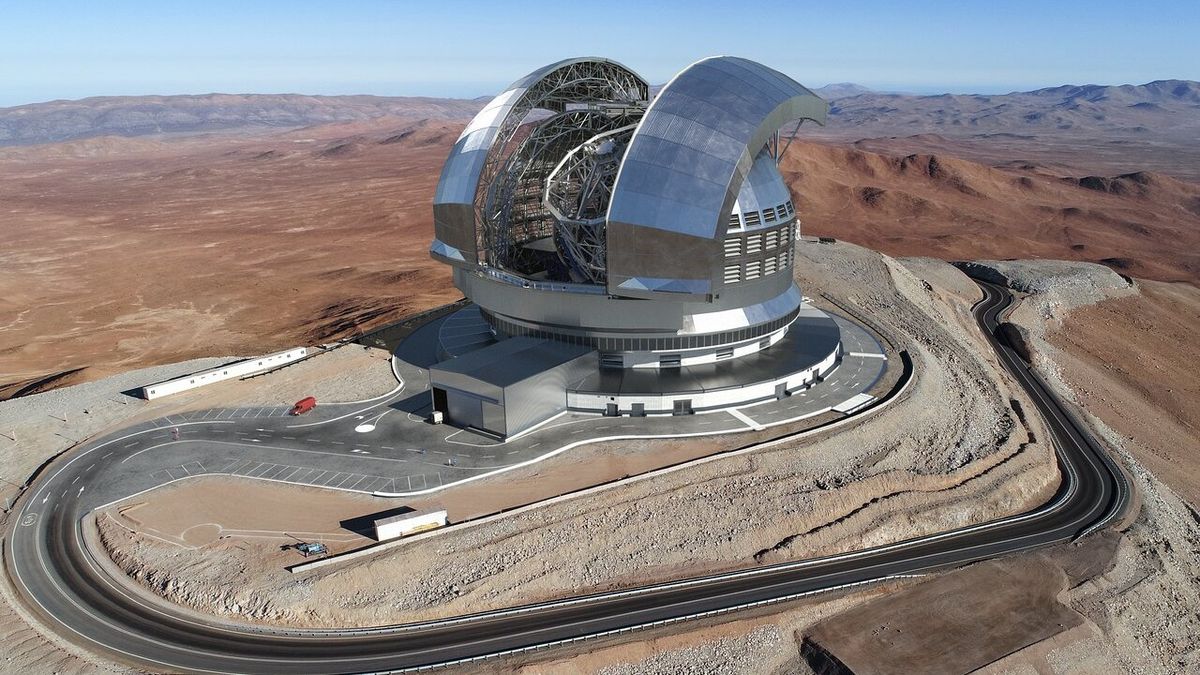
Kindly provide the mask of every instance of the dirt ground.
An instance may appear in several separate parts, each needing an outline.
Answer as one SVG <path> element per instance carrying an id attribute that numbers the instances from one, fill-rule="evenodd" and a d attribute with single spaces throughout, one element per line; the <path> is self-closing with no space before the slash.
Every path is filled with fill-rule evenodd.
<path id="1" fill-rule="evenodd" d="M 342 124 L 257 137 L 218 136 L 157 142 L 143 139 L 101 139 L 9 150 L 0 161 L 0 195 L 7 236 L 0 256 L 0 396 L 90 380 L 131 369 L 203 356 L 261 353 L 353 335 L 405 315 L 456 299 L 446 266 L 434 263 L 427 254 L 432 224 L 429 206 L 441 164 L 461 125 L 390 118 L 376 123 L 369 138 L 359 136 L 356 125 Z"/>
<path id="2" fill-rule="evenodd" d="M 1200 506 L 1200 379 L 1196 369 L 1200 359 L 1200 290 L 1196 286 L 1139 280 L 1140 294 L 1112 300 L 1070 312 L 1047 336 L 1056 353 L 1049 355 L 1084 407 L 1132 440 L 1128 447 L 1137 460 L 1194 507 Z"/>
<path id="3" fill-rule="evenodd" d="M 116 525 L 192 550 L 228 539 L 263 540 L 273 544 L 288 544 L 300 541 L 325 543 L 333 553 L 371 543 L 373 539 L 347 527 L 346 522 L 396 507 L 394 501 L 351 492 L 328 490 L 229 476 L 203 476 L 180 481 L 148 492 L 105 509 L 99 517 L 112 519 Z"/>
<path id="4" fill-rule="evenodd" d="M 1200 605 L 1200 525 L 1194 510 L 1172 488 L 1184 495 L 1195 488 L 1191 450 L 1195 446 L 1194 379 L 1194 286 L 1139 281 L 1131 294 L 1120 279 L 1094 285 L 1069 264 L 1037 261 L 1026 264 L 1021 286 L 1042 290 L 1026 300 L 1013 318 L 1032 336 L 1040 370 L 1066 398 L 1084 401 L 1085 415 L 1131 470 L 1139 498 L 1122 535 L 1108 533 L 1083 540 L 1084 553 L 1073 547 L 1059 550 L 1049 559 L 1070 578 L 1055 600 L 1057 614 L 1064 605 L 1086 621 L 995 660 L 977 672 L 993 675 L 1090 675 L 1094 673 L 1184 673 L 1200 669 L 1200 621 L 1194 609 Z M 651 655 L 641 652 L 635 643 L 628 654 L 614 655 L 627 673 L 673 672 L 695 667 L 698 649 L 733 654 L 706 672 L 759 673 L 758 664 L 773 664 L 794 656 L 795 642 L 777 637 L 792 630 L 800 641 L 818 622 L 793 616 L 784 611 L 771 624 L 751 628 L 731 622 L 726 631 L 698 630 L 680 634 L 697 636 L 698 646 Z M 940 291 L 954 289 L 965 300 L 979 298 L 972 285 L 943 263 L 927 259 L 906 259 L 904 264 Z M 955 598 L 972 605 L 1002 589 L 1023 588 L 1023 577 L 1008 585 L 986 578 Z M 929 637 L 908 627 L 892 637 L 908 639 L 910 648 Z M 785 672 L 814 673 L 809 664 L 795 660 Z M 1029 565 L 1028 557 L 999 561 L 1006 565 Z M 972 626 L 987 645 L 988 625 Z M 772 640 L 753 639 L 754 630 L 767 630 Z M 870 642 L 875 636 L 851 634 L 851 639 Z M 872 657 L 858 648 L 846 658 Z M 1139 464 L 1160 466 L 1156 475 Z M 1038 630 L 1012 643 L 1028 642 Z M 932 592 L 942 581 L 927 584 Z"/>
<path id="5" fill-rule="evenodd" d="M 808 291 L 816 298 L 824 293 L 876 323 L 915 360 L 918 377 L 903 397 L 880 413 L 845 429 L 763 451 L 701 463 L 464 528 L 454 528 L 350 564 L 306 572 L 300 579 L 259 563 L 258 552 L 205 549 L 206 567 L 180 576 L 177 549 L 143 536 L 113 537 L 108 541 L 126 573 L 149 589 L 196 610 L 242 620 L 288 625 L 375 625 L 472 611 L 853 549 L 994 518 L 1042 503 L 1058 487 L 1059 475 L 1039 420 L 1024 415 L 1032 406 L 998 369 L 976 334 L 965 289 L 927 286 L 902 264 L 853 245 L 803 244 L 798 250 Z M 592 483 L 649 467 L 648 453 L 695 453 L 697 444 L 671 441 L 584 447 L 530 467 L 470 485 L 478 508 L 516 497 L 528 501 L 547 490 Z M 244 584 L 232 588 L 222 582 L 227 567 L 245 574 Z M 459 495 L 453 488 L 437 496 L 452 512 Z M 399 574 L 412 579 L 408 584 L 380 583 Z M 741 445 L 754 440 L 747 434 L 730 438 Z"/>
<path id="6" fill-rule="evenodd" d="M 441 164 L 462 127 L 461 122 L 385 118 L 367 122 L 330 124 L 293 131 L 150 140 L 103 138 L 4 150 L 0 155 L 0 199 L 7 235 L 0 267 L 0 398 L 99 378 L 134 368 L 204 356 L 259 353 L 351 335 L 456 298 L 446 266 L 433 262 L 426 252 L 432 236 L 431 200 Z M 1100 261 L 1142 278 L 1194 281 L 1200 277 L 1200 184 L 1145 171 L 1115 177 L 1101 152 L 1081 152 L 1072 168 L 1045 161 L 1001 162 L 994 156 L 959 157 L 977 145 L 1009 148 L 1002 139 L 941 146 L 861 145 L 842 137 L 812 143 L 803 136 L 791 146 L 781 166 L 807 233 L 845 239 L 894 255 L 935 255 L 949 259 L 1048 257 Z"/>
<path id="7" fill-rule="evenodd" d="M 1082 624 L 1084 618 L 1055 599 L 1068 583 L 1067 575 L 1043 559 L 1013 558 L 982 563 L 877 599 L 820 622 L 806 632 L 804 651 L 814 669 L 825 659 L 846 665 L 853 673 L 900 674 L 916 672 L 951 675 L 973 671 L 1025 647 Z"/>

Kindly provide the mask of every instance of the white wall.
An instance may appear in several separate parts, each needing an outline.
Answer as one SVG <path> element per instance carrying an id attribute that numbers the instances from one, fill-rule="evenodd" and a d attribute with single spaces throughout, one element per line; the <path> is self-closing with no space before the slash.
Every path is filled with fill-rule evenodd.
<path id="1" fill-rule="evenodd" d="M 306 348 L 301 347 L 241 361 L 216 368 L 145 386 L 141 389 L 144 399 L 150 400 L 226 380 L 238 378 L 276 368 L 304 357 L 308 353 Z"/>
<path id="2" fill-rule="evenodd" d="M 716 354 L 723 349 L 732 348 L 733 354 L 731 358 L 735 359 L 755 353 L 763 349 L 760 345 L 763 338 L 769 338 L 769 347 L 777 344 L 786 334 L 788 327 L 784 326 L 772 333 L 741 342 L 715 347 L 706 347 L 689 350 L 666 350 L 622 352 L 613 355 L 623 355 L 624 368 L 659 368 L 661 355 L 680 355 L 680 366 L 699 365 L 718 362 Z"/>
<path id="3" fill-rule="evenodd" d="M 809 368 L 775 380 L 751 384 L 742 387 L 706 392 L 644 396 L 628 395 L 613 395 L 568 391 L 568 408 L 575 410 L 603 411 L 608 403 L 617 403 L 620 414 L 629 414 L 633 404 L 640 403 L 644 405 L 645 414 L 672 414 L 675 400 L 690 400 L 693 410 L 735 407 L 775 396 L 776 385 L 786 383 L 786 389 L 790 392 L 809 384 L 817 377 L 823 376 L 832 370 L 837 362 L 841 347 L 840 342 L 836 349 L 819 363 Z"/>
<path id="4" fill-rule="evenodd" d="M 396 538 L 412 533 L 444 526 L 448 524 L 447 511 L 443 510 L 427 513 L 417 513 L 405 516 L 398 516 L 375 521 L 376 539 L 382 541 Z"/>

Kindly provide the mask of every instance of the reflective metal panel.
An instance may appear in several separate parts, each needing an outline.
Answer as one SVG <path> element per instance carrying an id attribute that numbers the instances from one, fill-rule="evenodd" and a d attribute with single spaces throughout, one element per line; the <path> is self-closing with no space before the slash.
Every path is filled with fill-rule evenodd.
<path id="1" fill-rule="evenodd" d="M 608 214 L 608 292 L 631 297 L 654 297 L 702 288 L 703 284 L 675 283 L 644 291 L 645 279 L 669 279 L 707 282 L 709 296 L 721 290 L 722 244 L 729 218 L 743 183 L 769 138 L 786 122 L 806 118 L 824 124 L 828 107 L 824 101 L 792 79 L 758 63 L 735 57 L 713 57 L 697 62 L 677 75 L 658 95 L 635 132 L 615 184 Z"/>

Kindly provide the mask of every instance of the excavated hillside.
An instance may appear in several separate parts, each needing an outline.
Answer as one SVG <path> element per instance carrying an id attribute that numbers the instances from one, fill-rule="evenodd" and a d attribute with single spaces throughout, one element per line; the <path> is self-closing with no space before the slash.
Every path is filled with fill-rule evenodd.
<path id="1" fill-rule="evenodd" d="M 293 576 L 267 561 L 276 541 L 226 539 L 190 551 L 126 529 L 102 518 L 98 539 L 135 584 L 177 603 L 228 618 L 287 625 L 371 625 L 465 612 L 860 548 L 974 523 L 1032 508 L 1050 498 L 1060 482 L 1057 465 L 1039 418 L 1025 415 L 1033 406 L 993 360 L 969 311 L 978 294 L 969 287 L 925 285 L 897 261 L 853 245 L 800 244 L 801 283 L 812 296 L 824 295 L 874 320 L 914 359 L 918 379 L 891 407 L 857 425 L 789 445 L 690 466 L 489 522 L 444 532 L 359 562 Z M 498 490 L 532 479 L 552 482 L 559 471 L 575 475 L 598 471 L 614 448 L 585 446 L 535 465 L 486 480 Z M 622 442 L 619 452 L 652 452 L 664 441 Z M 456 499 L 453 488 L 435 496 L 443 505 Z"/>

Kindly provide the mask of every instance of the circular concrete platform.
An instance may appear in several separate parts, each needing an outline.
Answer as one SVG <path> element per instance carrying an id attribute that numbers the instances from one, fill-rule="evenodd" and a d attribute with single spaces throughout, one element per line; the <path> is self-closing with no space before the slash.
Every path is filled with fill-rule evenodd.
<path id="1" fill-rule="evenodd" d="M 714 362 L 673 367 L 627 368 L 598 367 L 581 380 L 565 384 L 565 409 L 614 415 L 684 414 L 731 408 L 788 396 L 793 392 L 810 387 L 838 365 L 843 355 L 841 332 L 837 323 L 830 315 L 805 303 L 783 337 L 768 348 Z M 444 361 L 471 353 L 497 343 L 493 333 L 477 306 L 471 305 L 445 318 L 438 327 L 437 356 Z"/>

